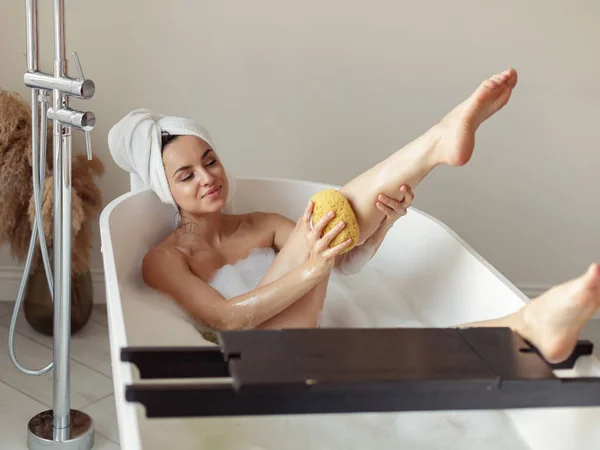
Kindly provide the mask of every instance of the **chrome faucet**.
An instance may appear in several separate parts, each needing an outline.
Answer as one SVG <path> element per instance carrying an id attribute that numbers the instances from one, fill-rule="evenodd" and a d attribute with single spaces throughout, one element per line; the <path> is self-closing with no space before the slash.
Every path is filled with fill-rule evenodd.
<path id="1" fill-rule="evenodd" d="M 25 0 L 27 43 L 27 70 L 24 76 L 24 84 L 31 89 L 32 131 L 32 172 L 35 209 L 35 218 L 24 272 L 11 321 L 9 333 L 9 354 L 12 362 L 20 371 L 28 375 L 41 375 L 53 369 L 53 408 L 39 413 L 29 421 L 27 429 L 28 448 L 32 450 L 77 448 L 83 450 L 92 449 L 94 442 L 94 422 L 88 414 L 70 408 L 70 368 L 69 364 L 71 320 L 71 139 L 72 128 L 85 132 L 87 159 L 93 158 L 90 133 L 95 126 L 96 118 L 93 112 L 72 109 L 69 105 L 69 98 L 91 99 L 96 91 L 94 81 L 85 78 L 77 53 L 73 52 L 73 58 L 79 75 L 76 79 L 67 75 L 65 51 L 64 0 L 54 0 L 54 66 L 52 75 L 41 72 L 38 68 L 38 37 L 37 0 Z M 37 370 L 27 369 L 20 365 L 14 354 L 14 336 L 18 313 L 25 291 L 38 236 L 49 289 L 53 300 L 53 361 L 44 368 Z M 41 216 L 41 201 L 40 186 L 44 186 L 47 133 L 47 123 L 50 119 L 53 123 L 53 191 L 54 195 L 53 224 L 53 260 L 54 278 L 50 266 Z"/>

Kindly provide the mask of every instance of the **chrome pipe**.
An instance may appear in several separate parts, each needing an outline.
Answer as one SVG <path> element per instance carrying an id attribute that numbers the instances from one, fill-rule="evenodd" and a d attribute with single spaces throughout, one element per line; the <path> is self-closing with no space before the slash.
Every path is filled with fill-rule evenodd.
<path id="1" fill-rule="evenodd" d="M 27 61 L 28 71 L 33 72 L 38 70 L 38 43 L 37 4 L 37 0 L 26 0 L 26 26 L 27 40 L 26 44 L 27 54 Z"/>
<path id="2" fill-rule="evenodd" d="M 55 111 L 54 108 L 48 108 L 48 118 L 52 120 L 56 120 L 71 127 L 76 127 L 86 132 L 91 130 L 95 124 L 95 116 L 92 112 L 86 111 L 88 112 L 77 111 L 70 108 L 65 108 Z"/>
<path id="3" fill-rule="evenodd" d="M 70 259 L 71 255 L 69 234 L 70 229 L 65 234 L 65 227 L 71 225 L 70 208 L 70 189 L 65 189 L 65 167 L 68 163 L 69 156 L 65 153 L 70 143 L 68 137 L 61 135 L 64 131 L 62 124 L 58 124 L 59 133 L 54 135 L 55 148 L 60 148 L 54 154 L 54 167 L 61 170 L 55 170 L 54 177 L 54 212 L 54 232 L 55 244 L 54 261 L 55 281 L 54 286 L 55 298 L 60 300 L 54 302 L 54 360 L 55 364 L 53 383 L 54 387 L 53 406 L 54 413 L 53 417 L 54 439 L 60 441 L 68 440 L 70 422 L 70 397 L 69 393 L 70 387 L 69 357 L 70 317 Z M 64 280 L 67 274 L 68 279 Z M 69 196 L 64 195 L 68 192 Z"/>
<path id="4" fill-rule="evenodd" d="M 64 0 L 54 0 L 54 9 L 53 11 L 54 15 L 53 19 L 54 25 L 54 53 L 55 55 L 54 76 L 58 78 L 65 74 L 66 72 L 65 62 L 66 46 L 64 30 Z"/>
<path id="5" fill-rule="evenodd" d="M 54 352 L 53 393 L 53 417 L 54 439 L 58 441 L 68 440 L 70 423 L 69 368 L 70 308 L 70 265 L 71 249 L 65 231 L 70 235 L 71 213 L 70 209 L 66 215 L 64 207 L 70 205 L 64 196 L 66 190 L 63 185 L 65 161 L 71 155 L 67 155 L 63 152 L 70 143 L 70 132 L 67 138 L 65 126 L 60 122 L 54 119 L 53 135 L 54 141 L 54 269 L 55 276 L 54 291 L 54 321 L 53 346 Z M 59 79 L 66 74 L 64 20 L 64 0 L 54 0 L 54 78 Z M 53 89 L 53 110 L 57 111 L 62 108 L 68 106 L 68 97 L 58 90 Z M 65 265 L 65 254 L 69 264 Z M 65 283 L 65 275 L 69 276 Z M 65 319 L 65 312 L 69 313 Z"/>
<path id="6" fill-rule="evenodd" d="M 53 426 L 55 430 L 68 427 L 65 410 L 67 406 L 64 379 L 65 374 L 64 353 L 61 336 L 63 324 L 61 311 L 63 307 L 62 290 L 62 250 L 63 246 L 62 237 L 62 174 L 60 168 L 62 168 L 62 125 L 55 120 L 53 134 L 53 174 L 54 178 L 53 188 L 54 196 L 53 207 L 54 214 L 53 231 L 54 293 L 53 356 L 54 363 L 53 382 Z M 56 96 L 53 102 L 57 103 L 59 100 Z"/>
<path id="7" fill-rule="evenodd" d="M 40 118 L 40 126 L 39 169 L 35 167 L 36 170 L 32 170 L 34 174 L 39 172 L 39 179 L 36 187 L 36 179 L 34 175 L 34 190 L 35 214 L 40 242 L 43 263 L 52 300 L 54 302 L 53 285 L 53 277 L 48 254 L 43 225 L 43 221 L 41 213 L 42 207 L 42 201 L 45 183 L 45 176 L 47 141 L 48 102 L 48 91 L 43 91 L 38 97 L 41 105 Z M 39 159 L 34 156 L 32 160 L 34 164 Z"/>
<path id="8" fill-rule="evenodd" d="M 58 79 L 53 76 L 36 70 L 37 71 L 27 72 L 24 75 L 24 82 L 27 87 L 51 90 L 57 89 L 59 91 L 63 94 L 75 97 L 81 99 L 87 99 L 92 98 L 95 92 L 95 85 L 92 80 L 86 79 L 83 80 L 72 78 L 65 76 Z"/>
<path id="9" fill-rule="evenodd" d="M 31 99 L 32 121 L 31 127 L 32 137 L 32 174 L 34 197 L 34 201 L 39 200 L 39 177 L 38 158 L 41 140 L 42 136 L 40 131 L 44 128 L 45 121 L 41 121 L 42 127 L 38 118 L 39 110 L 39 89 L 33 88 L 31 92 Z M 26 0 L 27 62 L 28 73 L 32 73 L 38 70 L 38 45 L 37 0 Z M 40 238 L 44 238 L 43 225 L 41 221 L 41 212 L 36 209 L 37 232 L 40 234 Z M 46 116 L 45 111 L 42 111 L 42 117 Z"/>

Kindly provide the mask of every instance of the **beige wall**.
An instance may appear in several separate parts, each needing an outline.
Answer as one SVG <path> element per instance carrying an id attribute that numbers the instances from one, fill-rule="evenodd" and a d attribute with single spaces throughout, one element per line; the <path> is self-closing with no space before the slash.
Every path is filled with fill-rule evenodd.
<path id="1" fill-rule="evenodd" d="M 597 131 L 600 118 L 599 3 L 592 0 L 568 2 L 553 0 L 486 2 L 472 0 L 442 1 L 276 1 L 184 1 L 128 0 L 81 1 L 65 0 L 67 52 L 78 51 L 85 74 L 96 82 L 96 96 L 90 101 L 73 101 L 74 106 L 91 109 L 99 119 L 93 135 L 94 152 L 106 163 L 107 173 L 100 182 L 106 203 L 128 189 L 128 176 L 111 161 L 105 141 L 109 128 L 129 110 L 141 107 L 196 118 L 210 129 L 230 170 L 238 174 L 289 177 L 341 183 L 380 160 L 430 126 L 490 74 L 510 66 L 518 68 L 521 81 L 508 107 L 480 130 L 474 159 L 466 168 L 437 170 L 419 187 L 414 205 L 446 222 L 513 282 L 525 289 L 541 288 L 579 273 L 591 260 L 600 260 L 600 212 L 598 207 L 600 154 Z M 12 1 L 2 4 L 0 87 L 29 95 L 21 79 L 26 67 L 24 1 Z M 41 70 L 52 71 L 52 1 L 40 1 Z M 103 267 L 96 233 L 92 267 L 98 272 Z M 6 249 L 1 249 L 0 267 L 14 266 Z"/>

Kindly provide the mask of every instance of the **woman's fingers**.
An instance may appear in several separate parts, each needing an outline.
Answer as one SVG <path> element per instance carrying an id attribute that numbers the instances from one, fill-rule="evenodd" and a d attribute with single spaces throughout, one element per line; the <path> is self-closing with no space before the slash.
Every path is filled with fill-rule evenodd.
<path id="1" fill-rule="evenodd" d="M 381 193 L 378 197 L 378 201 L 383 204 L 389 208 L 393 210 L 396 210 L 402 207 L 403 205 L 402 201 L 399 201 L 382 194 Z"/>
<path id="2" fill-rule="evenodd" d="M 314 203 L 311 201 L 309 201 L 305 209 L 303 217 L 307 230 L 312 230 L 311 221 L 312 212 L 314 207 Z"/>
<path id="3" fill-rule="evenodd" d="M 392 217 L 405 215 L 414 198 L 414 194 L 408 185 L 403 185 L 400 189 L 402 196 L 401 201 L 382 194 L 379 195 L 376 203 L 376 207 L 385 214 Z"/>
<path id="4" fill-rule="evenodd" d="M 324 215 L 321 219 L 314 227 L 312 232 L 313 234 L 313 238 L 316 240 L 320 239 L 323 233 L 324 228 L 325 228 L 330 221 L 331 221 L 335 214 L 333 211 L 329 211 L 326 215 Z"/>
<path id="5" fill-rule="evenodd" d="M 323 257 L 328 258 L 334 258 L 341 254 L 352 242 L 352 241 L 351 237 L 341 243 L 323 252 Z"/>
<path id="6" fill-rule="evenodd" d="M 388 216 L 392 214 L 393 214 L 394 211 L 388 206 L 383 203 L 378 201 L 377 203 L 376 201 L 376 207 L 381 211 Z"/>
<path id="7" fill-rule="evenodd" d="M 345 222 L 341 221 L 338 223 L 328 232 L 320 239 L 319 244 L 320 244 L 322 249 L 326 249 L 333 240 L 341 231 L 345 226 Z"/>
<path id="8" fill-rule="evenodd" d="M 404 194 L 404 198 L 403 203 L 405 207 L 409 207 L 414 199 L 414 194 L 410 187 L 404 185 L 404 186 L 401 187 L 401 190 Z"/>

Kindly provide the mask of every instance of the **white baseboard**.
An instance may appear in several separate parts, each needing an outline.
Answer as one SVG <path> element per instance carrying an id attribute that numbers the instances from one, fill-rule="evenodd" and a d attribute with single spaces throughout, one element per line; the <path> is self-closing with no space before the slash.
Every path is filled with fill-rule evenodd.
<path id="1" fill-rule="evenodd" d="M 23 274 L 24 267 L 14 266 L 0 266 L 0 301 L 8 301 L 12 302 L 16 301 Z M 93 304 L 102 304 L 106 303 L 105 293 L 104 276 L 102 269 L 92 269 L 91 271 L 93 290 Z"/>

